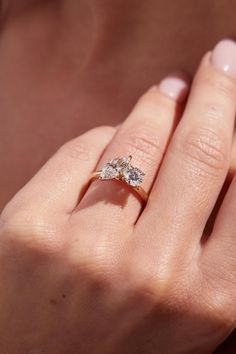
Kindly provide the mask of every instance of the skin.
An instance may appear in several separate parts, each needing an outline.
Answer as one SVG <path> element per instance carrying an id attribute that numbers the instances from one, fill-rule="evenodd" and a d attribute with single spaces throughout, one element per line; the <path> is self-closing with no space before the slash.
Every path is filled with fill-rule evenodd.
<path id="1" fill-rule="evenodd" d="M 1 58 L 0 73 L 1 84 L 0 91 L 1 102 L 0 107 L 1 126 L 0 133 L 1 168 L 5 172 L 0 174 L 1 189 L 0 198 L 0 211 L 9 200 L 37 171 L 55 151 L 63 143 L 95 126 L 103 124 L 114 125 L 123 121 L 140 95 L 149 87 L 171 72 L 182 70 L 193 76 L 202 55 L 214 46 L 216 42 L 222 38 L 232 36 L 235 32 L 235 17 L 236 5 L 234 1 L 199 1 L 197 8 L 194 1 L 183 0 L 174 3 L 170 0 L 163 2 L 152 0 L 143 1 L 139 0 L 123 1 L 93 0 L 88 2 L 84 0 L 50 1 L 10 0 L 2 3 L 0 51 Z"/>
<path id="2" fill-rule="evenodd" d="M 201 2 L 196 10 L 192 1 L 182 1 L 182 5 L 165 2 L 159 5 L 157 1 L 146 1 L 144 8 L 141 1 L 129 2 L 129 7 L 123 2 L 93 1 L 89 2 L 81 1 L 54 2 L 12 1 L 2 3 L 1 60 L 0 72 L 1 82 L 0 92 L 1 102 L 1 125 L 0 150 L 8 152 L 1 155 L 1 165 L 4 172 L 1 176 L 1 208 L 38 169 L 61 144 L 94 126 L 104 124 L 114 125 L 126 117 L 132 106 L 142 92 L 169 72 L 182 69 L 193 75 L 202 54 L 214 45 L 218 39 L 232 35 L 235 30 L 234 17 L 235 1 L 225 1 L 219 4 L 211 1 Z M 24 224 L 16 229 L 15 212 L 4 212 L 14 231 L 1 231 L 5 238 L 1 263 L 5 263 L 1 274 L 5 287 L 1 291 L 3 297 L 1 306 L 5 309 L 4 327 L 10 331 L 6 323 L 11 309 L 22 309 L 12 326 L 15 331 L 19 322 L 25 317 L 27 300 L 33 299 L 45 308 L 41 323 L 37 317 L 41 314 L 33 313 L 39 324 L 39 338 L 33 343 L 33 334 L 26 346 L 34 345 L 43 338 L 46 342 L 42 328 L 50 317 L 55 324 L 63 315 L 58 310 L 58 297 L 51 296 L 55 291 L 54 271 L 50 277 L 50 270 L 55 260 L 58 271 L 60 283 L 69 283 L 68 288 L 76 296 L 81 290 L 73 287 L 75 279 L 87 283 L 79 305 L 71 301 L 81 314 L 84 302 L 90 294 L 90 284 L 98 284 L 98 291 L 102 300 L 106 292 L 114 299 L 114 285 L 106 275 L 104 280 L 93 276 L 93 268 L 88 259 L 88 267 L 81 272 L 74 265 L 79 257 L 79 253 L 72 257 L 73 262 L 59 250 L 54 249 L 53 236 L 50 244 L 50 232 L 42 231 L 45 238 L 38 236 L 38 227 L 29 223 L 29 232 L 25 231 Z M 36 289 L 26 288 L 21 300 L 14 297 L 15 289 L 22 289 L 23 284 L 19 282 L 17 274 L 22 274 L 22 279 L 26 280 L 31 268 L 38 268 L 31 279 Z M 206 319 L 215 323 L 215 314 L 204 311 L 198 323 Z M 223 329 L 213 342 L 220 342 L 224 336 L 230 332 L 223 323 Z M 8 260 L 12 251 L 14 258 L 18 253 L 23 260 L 11 265 Z M 166 307 L 160 299 L 161 307 L 151 300 L 151 307 L 162 313 Z M 18 350 L 20 343 L 10 343 L 6 332 L 4 346 L 16 346 L 11 350 Z M 180 320 L 185 300 L 175 299 L 180 309 Z M 69 326 L 79 325 L 77 317 L 71 317 Z M 176 41 L 176 24 L 181 16 L 181 25 L 178 29 L 178 41 Z M 58 317 L 47 311 L 49 302 L 51 312 L 56 305 Z M 13 239 L 16 251 L 9 250 L 9 240 Z M 140 287 L 131 287 L 131 294 L 140 293 Z M 138 297 L 137 302 L 149 303 L 145 296 Z M 44 239 L 46 243 L 34 245 L 35 239 Z M 156 322 L 156 317 L 151 311 L 150 322 Z M 100 204 L 95 213 L 105 213 Z M 16 214 L 22 215 L 22 207 L 16 207 Z M 140 207 L 134 199 L 134 213 Z M 41 285 L 46 286 L 45 294 L 40 293 Z M 94 134 L 93 139 L 102 140 L 102 136 Z M 28 198 L 23 194 L 18 204 Z M 112 252 L 109 252 L 109 259 L 116 259 Z M 169 299 L 168 295 L 163 290 L 163 299 Z M 100 314 L 94 314 L 96 321 L 101 319 Z M 164 255 L 165 245 L 162 243 L 162 254 L 160 260 Z M 26 323 L 22 327 L 22 334 L 26 333 Z M 196 307 L 191 305 L 190 318 Z M 78 195 L 78 189 L 71 189 L 74 195 Z M 173 267 L 172 262 L 167 261 L 168 269 Z M 161 261 L 154 272 L 161 274 L 159 268 Z M 65 279 L 60 271 L 65 266 Z M 132 301 L 125 303 L 125 308 L 133 303 L 133 296 Z M 116 234 L 113 241 L 120 240 L 120 236 Z M 33 221 L 39 214 L 35 212 L 32 216 Z M 119 283 L 121 291 L 130 291 L 124 288 Z M 68 231 L 58 239 L 66 238 Z M 46 261 L 46 266 L 42 266 L 41 260 Z M 211 17 L 205 8 L 211 9 Z M 107 304 L 101 300 L 104 310 Z M 159 295 L 160 289 L 159 280 L 157 288 Z M 114 308 L 118 308 L 120 297 Z M 59 339 L 62 330 L 58 328 Z M 147 250 L 145 259 L 150 256 Z M 38 284 L 37 273 L 41 278 Z M 83 316 L 88 317 L 85 309 Z M 206 32 L 206 26 L 212 30 Z M 90 27 L 92 31 L 83 31 Z M 83 210 L 92 210 L 89 206 Z M 164 285 L 168 281 L 163 277 Z M 125 12 L 120 8 L 125 5 Z M 129 196 L 129 204 L 133 200 Z M 194 16 L 189 16 L 194 10 Z M 105 146 L 108 138 L 104 139 Z M 142 288 L 142 274 L 140 282 Z"/>
<path id="3" fill-rule="evenodd" d="M 0 299 L 1 317 L 0 330 L 1 350 L 6 353 L 43 353 L 47 354 L 86 353 L 158 353 L 162 354 L 175 353 L 210 354 L 234 330 L 236 321 L 235 240 L 236 178 L 232 182 L 216 218 L 212 233 L 205 239 L 204 229 L 224 182 L 229 168 L 236 107 L 236 81 L 212 65 L 210 52 L 203 59 L 194 80 L 189 98 L 181 120 L 171 137 L 176 120 L 183 109 L 181 104 L 162 94 L 157 87 L 150 89 L 139 101 L 127 119 L 118 130 L 110 127 L 97 128 L 64 145 L 6 207 L 1 216 L 0 259 Z M 107 182 L 107 188 L 99 180 L 85 190 L 85 186 L 92 171 L 103 166 L 109 156 L 117 156 L 125 154 L 134 154 L 136 163 L 146 171 L 146 178 L 143 185 L 150 195 L 147 205 L 143 209 L 139 200 L 128 190 L 128 186 L 120 187 L 117 182 Z M 218 108 L 212 117 L 212 105 Z"/>

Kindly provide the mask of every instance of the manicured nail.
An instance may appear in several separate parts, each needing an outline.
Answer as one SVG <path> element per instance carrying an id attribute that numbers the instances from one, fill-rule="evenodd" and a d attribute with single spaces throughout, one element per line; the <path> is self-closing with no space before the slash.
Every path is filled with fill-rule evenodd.
<path id="1" fill-rule="evenodd" d="M 223 71 L 227 74 L 231 76 L 236 78 L 236 42 L 232 40 L 228 39 L 224 39 L 217 44 L 213 50 L 211 58 L 211 61 L 214 66 Z"/>
<path id="2" fill-rule="evenodd" d="M 178 74 L 175 74 L 168 76 L 161 81 L 159 85 L 159 90 L 166 95 L 179 102 L 183 102 L 186 98 L 189 90 L 189 83 L 187 79 L 184 75 Z"/>

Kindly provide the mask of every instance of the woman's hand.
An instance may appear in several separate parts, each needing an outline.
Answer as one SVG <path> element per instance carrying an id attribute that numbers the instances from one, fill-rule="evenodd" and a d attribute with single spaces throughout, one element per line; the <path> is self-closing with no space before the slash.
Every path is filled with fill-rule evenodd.
<path id="1" fill-rule="evenodd" d="M 182 113 L 183 104 L 174 98 L 180 99 L 180 93 L 186 90 L 186 84 L 176 79 L 166 79 L 157 87 L 151 89 L 142 97 L 130 115 L 116 133 L 114 128 L 105 127 L 97 128 L 64 145 L 6 207 L 1 217 L 0 260 L 0 333 L 1 353 L 89 354 L 128 353 L 142 354 L 209 353 L 234 329 L 236 320 L 236 240 L 236 178 L 231 184 L 216 218 L 210 237 L 204 237 L 204 229 L 224 183 L 230 162 L 232 136 L 234 125 L 236 98 L 236 45 L 231 42 L 223 42 L 205 56 L 196 75 L 184 113 L 169 144 L 176 121 Z M 114 157 L 132 154 L 135 164 L 146 172 L 143 186 L 150 194 L 146 207 L 142 210 L 140 202 L 128 186 L 116 181 L 96 181 L 86 190 L 86 185 L 92 172 Z"/>

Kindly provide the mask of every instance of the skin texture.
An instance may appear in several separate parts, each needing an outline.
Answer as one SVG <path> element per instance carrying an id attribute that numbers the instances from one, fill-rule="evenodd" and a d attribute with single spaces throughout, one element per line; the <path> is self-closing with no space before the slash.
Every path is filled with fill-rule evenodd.
<path id="1" fill-rule="evenodd" d="M 160 3 L 156 1 L 129 1 L 129 5 L 124 1 L 98 1 L 15 1 L 3 1 L 0 47 L 1 60 L 0 71 L 0 112 L 1 126 L 0 135 L 1 167 L 0 180 L 1 184 L 0 209 L 34 174 L 56 149 L 66 141 L 99 124 L 116 124 L 123 121 L 138 98 L 147 88 L 156 83 L 165 75 L 177 70 L 184 70 L 192 76 L 203 53 L 212 48 L 220 38 L 232 36 L 235 32 L 235 21 L 234 14 L 236 10 L 235 1 L 199 1 L 197 7 L 194 1 L 183 0 L 179 2 L 167 1 Z"/>
<path id="2" fill-rule="evenodd" d="M 181 1 L 175 4 L 171 1 L 166 1 L 161 4 L 157 1 L 146 1 L 144 6 L 141 1 L 120 2 L 96 1 L 70 1 L 2 1 L 0 51 L 1 55 L 0 76 L 1 80 L 0 95 L 1 102 L 0 107 L 1 127 L 0 136 L 1 166 L 0 180 L 1 184 L 0 209 L 33 175 L 38 169 L 61 144 L 94 126 L 102 124 L 116 124 L 124 119 L 141 93 L 167 73 L 181 69 L 193 75 L 202 53 L 212 48 L 218 39 L 235 35 L 235 1 L 199 1 L 197 7 L 195 1 Z"/>
<path id="3" fill-rule="evenodd" d="M 205 54 L 194 79 L 186 107 L 181 103 L 163 94 L 159 87 L 151 88 L 139 101 L 123 124 L 117 129 L 110 127 L 96 128 L 62 146 L 57 152 L 24 188 L 20 190 L 4 210 L 1 216 L 0 255 L 0 304 L 1 312 L 0 333 L 1 349 L 3 353 L 43 353 L 47 354 L 86 353 L 110 354 L 115 353 L 148 354 L 206 354 L 211 353 L 234 330 L 236 321 L 235 242 L 235 214 L 236 178 L 233 179 L 217 216 L 211 233 L 206 236 L 205 227 L 226 178 L 230 164 L 232 136 L 235 122 L 236 100 L 236 79 L 214 66 L 214 52 Z M 143 186 L 150 194 L 145 209 L 126 185 L 120 186 L 118 181 L 96 182 L 89 186 L 85 186 L 92 171 L 103 166 L 109 156 L 117 156 L 125 154 L 134 154 L 136 164 L 147 172 Z"/>

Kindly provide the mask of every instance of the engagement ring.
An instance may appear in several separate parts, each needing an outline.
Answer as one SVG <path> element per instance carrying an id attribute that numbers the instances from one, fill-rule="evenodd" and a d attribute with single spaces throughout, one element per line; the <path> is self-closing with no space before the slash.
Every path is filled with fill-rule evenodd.
<path id="1" fill-rule="evenodd" d="M 132 156 L 126 156 L 124 157 L 115 158 L 106 163 L 102 169 L 93 173 L 91 177 L 90 181 L 93 181 L 97 179 L 104 180 L 110 180 L 114 179 L 125 182 L 127 184 L 135 191 L 136 191 L 141 198 L 146 204 L 148 197 L 148 195 L 141 186 L 145 173 L 138 168 L 131 165 Z"/>

